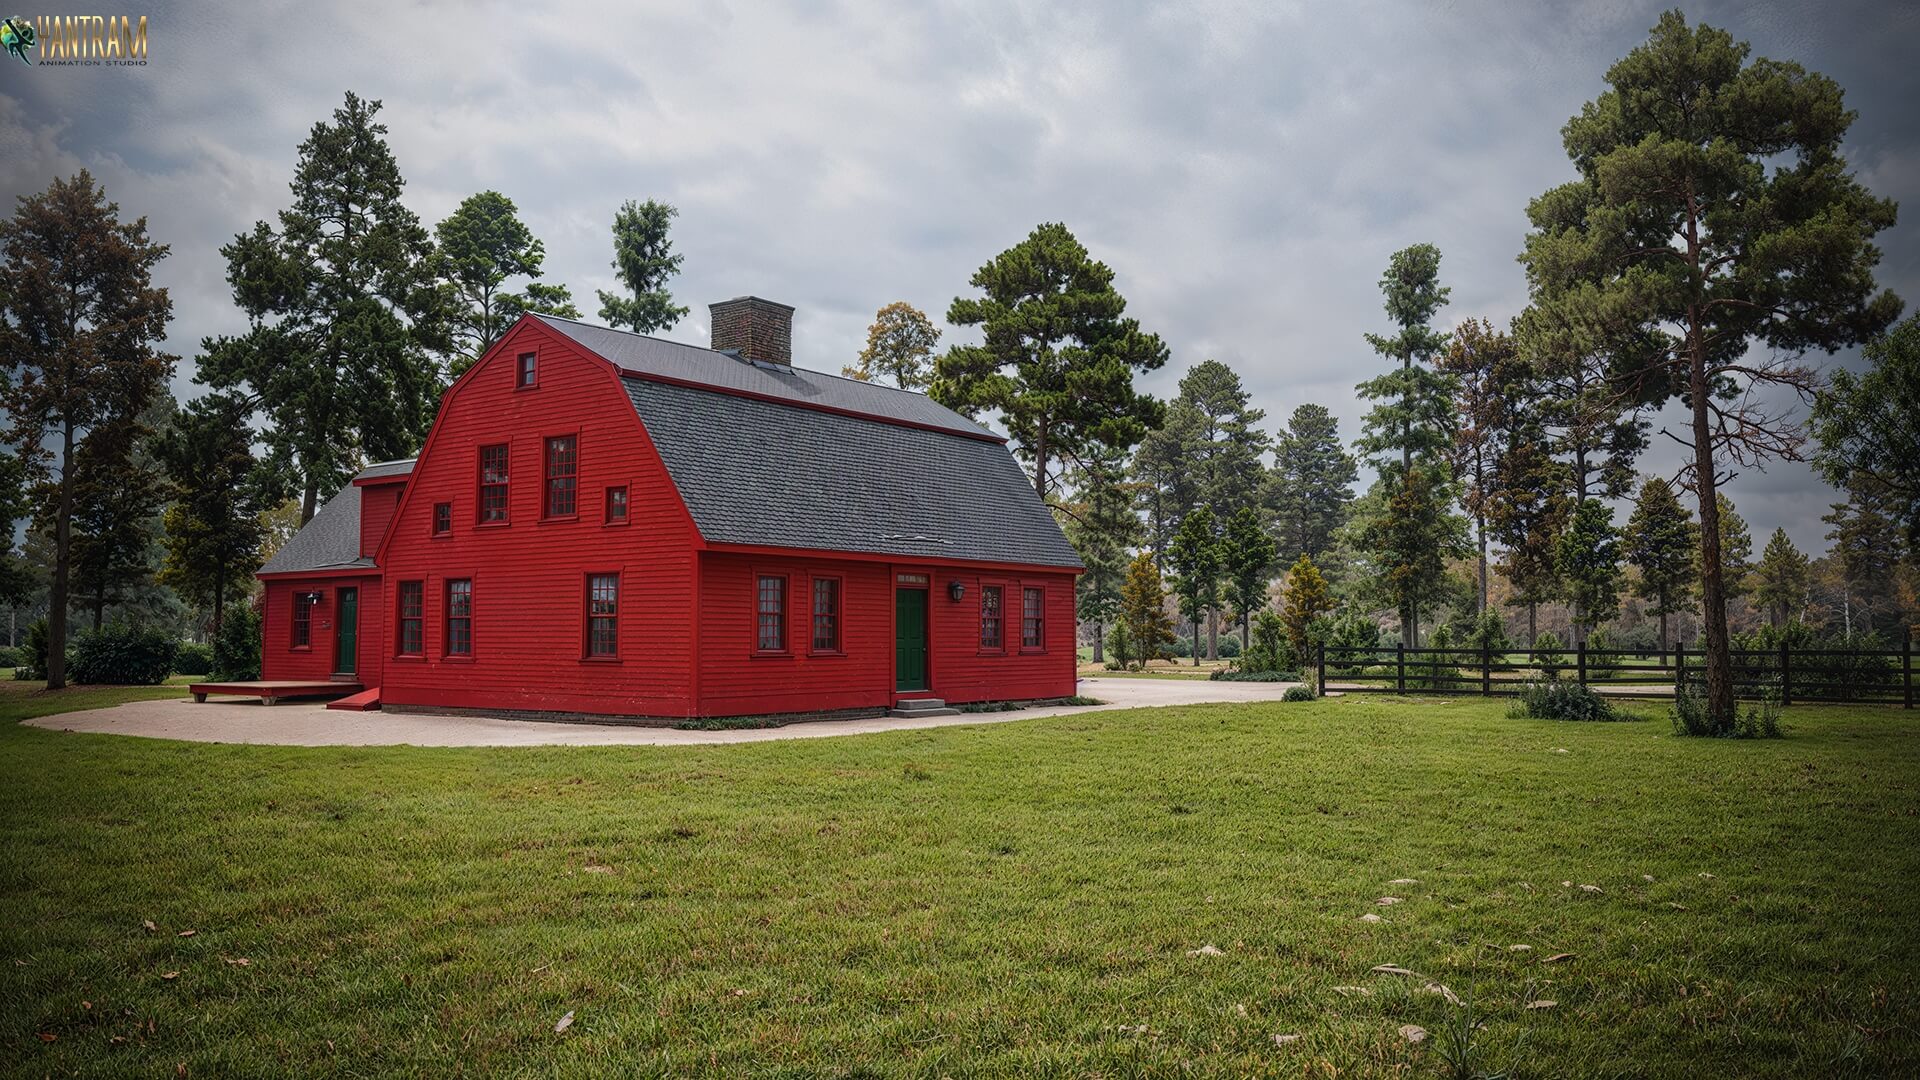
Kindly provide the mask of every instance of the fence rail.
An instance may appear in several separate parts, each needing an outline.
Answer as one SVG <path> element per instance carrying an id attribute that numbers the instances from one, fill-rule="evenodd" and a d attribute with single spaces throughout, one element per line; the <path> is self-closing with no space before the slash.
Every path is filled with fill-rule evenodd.
<path id="1" fill-rule="evenodd" d="M 1325 689 L 1347 692 L 1404 692 L 1493 695 L 1518 693 L 1526 682 L 1543 677 L 1570 678 L 1601 691 L 1624 697 L 1677 696 L 1683 686 L 1699 692 L 1704 678 L 1704 649 L 1643 650 L 1486 650 L 1466 648 L 1366 648 L 1320 645 L 1314 658 L 1318 683 Z M 1912 632 L 1907 632 L 1899 649 L 1873 650 L 1799 649 L 1731 650 L 1735 695 L 1752 699 L 1772 695 L 1785 704 L 1800 702 L 1845 702 L 1896 704 L 1914 708 L 1916 672 Z"/>

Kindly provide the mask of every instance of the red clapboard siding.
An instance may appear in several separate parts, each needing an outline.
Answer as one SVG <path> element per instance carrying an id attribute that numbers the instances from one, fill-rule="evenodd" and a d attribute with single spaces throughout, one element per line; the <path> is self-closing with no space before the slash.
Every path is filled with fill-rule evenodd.
<path id="1" fill-rule="evenodd" d="M 360 556 L 371 556 L 376 553 L 402 497 L 405 477 L 397 477 L 391 482 L 362 485 L 360 516 Z"/>
<path id="2" fill-rule="evenodd" d="M 378 686 L 382 672 L 383 596 L 380 576 L 368 574 L 339 577 L 324 576 L 271 579 L 264 583 L 262 617 L 262 678 L 270 680 L 326 679 L 334 673 L 339 611 L 339 588 L 358 588 L 357 669 L 356 680 L 367 686 Z M 320 600 L 310 613 L 309 647 L 293 648 L 293 595 L 303 592 L 319 592 Z"/>
<path id="3" fill-rule="evenodd" d="M 388 600 L 382 610 L 383 704 L 683 717 L 691 713 L 693 574 L 696 533 L 615 372 L 532 321 L 524 320 L 449 392 L 380 555 Z M 586 578 L 591 572 L 620 574 L 618 660 L 586 659 Z M 568 434 L 577 439 L 576 514 L 564 520 L 542 520 L 545 439 Z M 478 460 L 480 447 L 503 443 L 510 448 L 508 524 L 478 524 Z M 472 658 L 445 657 L 446 582 L 460 577 L 473 580 Z M 423 581 L 425 656 L 397 657 L 397 584 Z M 630 495 L 627 525 L 603 524 L 605 488 L 625 484 Z M 537 386 L 516 388 L 516 357 L 530 350 L 538 353 Z M 452 503 L 452 534 L 431 536 L 433 506 Z"/>

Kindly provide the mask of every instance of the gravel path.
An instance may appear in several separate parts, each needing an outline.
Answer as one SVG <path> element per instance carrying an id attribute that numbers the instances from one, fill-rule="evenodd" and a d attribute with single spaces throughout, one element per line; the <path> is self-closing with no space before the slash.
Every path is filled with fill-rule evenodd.
<path id="1" fill-rule="evenodd" d="M 1144 678 L 1087 678 L 1080 681 L 1080 694 L 1108 702 L 1100 706 L 1063 706 L 907 720 L 887 718 L 797 723 L 778 728 L 702 731 L 616 725 L 538 722 L 481 717 L 330 711 L 322 703 L 293 701 L 267 707 L 254 701 L 214 699 L 202 704 L 184 698 L 129 703 L 113 707 L 44 717 L 25 722 L 46 729 L 209 742 L 316 746 L 335 745 L 502 746 L 569 745 L 706 745 L 823 737 L 1009 721 L 1102 710 L 1211 703 L 1277 700 L 1291 684 L 1236 683 Z"/>

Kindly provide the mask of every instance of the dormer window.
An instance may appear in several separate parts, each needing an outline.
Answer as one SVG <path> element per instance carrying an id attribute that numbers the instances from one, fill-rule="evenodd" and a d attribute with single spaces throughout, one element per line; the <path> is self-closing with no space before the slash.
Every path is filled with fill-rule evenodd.
<path id="1" fill-rule="evenodd" d="M 516 384 L 518 388 L 523 389 L 534 387 L 537 383 L 537 353 L 530 352 L 521 354 L 517 357 L 517 367 Z"/>

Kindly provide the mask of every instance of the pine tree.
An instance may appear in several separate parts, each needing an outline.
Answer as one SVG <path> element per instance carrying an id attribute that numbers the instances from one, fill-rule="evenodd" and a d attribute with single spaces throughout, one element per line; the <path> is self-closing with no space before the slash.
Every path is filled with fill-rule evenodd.
<path id="1" fill-rule="evenodd" d="M 1560 539 L 1558 553 L 1559 573 L 1574 608 L 1574 645 L 1584 648 L 1594 628 L 1616 617 L 1619 611 L 1620 541 L 1607 506 L 1596 499 L 1586 499 L 1577 504 Z"/>
<path id="2" fill-rule="evenodd" d="M 1126 465 L 1123 453 L 1100 447 L 1083 465 L 1068 474 L 1073 500 L 1059 509 L 1065 533 L 1086 566 L 1076 585 L 1078 617 L 1094 625 L 1093 661 L 1102 662 L 1106 628 L 1120 609 L 1122 588 L 1130 557 L 1129 552 L 1139 539 L 1140 523 L 1132 508 L 1133 491 L 1126 479 Z"/>
<path id="3" fill-rule="evenodd" d="M 261 548 L 267 534 L 266 515 L 282 501 L 277 476 L 257 462 L 252 453 L 252 434 L 245 424 L 246 406 L 236 395 L 215 393 L 198 398 L 184 407 L 160 440 L 159 453 L 170 481 L 174 501 L 165 514 L 165 554 L 160 579 L 211 613 L 210 638 L 218 638 L 229 603 L 245 599 L 252 574 L 262 562 Z"/>
<path id="4" fill-rule="evenodd" d="M 1135 655 L 1144 663 L 1159 656 L 1162 647 L 1176 639 L 1165 609 L 1165 593 L 1159 571 L 1151 556 L 1144 552 L 1134 558 L 1129 567 L 1122 595 L 1119 617 Z"/>
<path id="5" fill-rule="evenodd" d="M 164 409 L 150 408 L 140 417 L 117 418 L 96 428 L 75 456 L 73 527 L 73 592 L 90 610 L 93 630 L 103 627 L 107 609 L 128 599 L 137 588 L 153 581 L 153 555 L 159 515 L 166 498 L 161 470 L 149 452 L 151 414 L 171 415 L 171 396 L 154 398 Z"/>
<path id="6" fill-rule="evenodd" d="M 1790 621 L 1806 602 L 1811 584 L 1810 562 L 1807 556 L 1800 552 L 1781 528 L 1776 528 L 1764 550 L 1754 575 L 1756 599 L 1766 608 L 1771 625 L 1778 627 Z"/>
<path id="7" fill-rule="evenodd" d="M 1308 554 L 1317 560 L 1333 547 L 1336 533 L 1343 524 L 1353 499 L 1352 485 L 1357 476 L 1357 465 L 1339 439 L 1336 419 L 1324 406 L 1309 403 L 1296 407 L 1276 441 L 1268 497 L 1280 552 L 1286 559 Z"/>
<path id="8" fill-rule="evenodd" d="M 250 322 L 246 334 L 206 341 L 197 379 L 218 389 L 242 389 L 265 415 L 264 442 L 298 479 L 304 521 L 344 483 L 359 461 L 407 458 L 420 447 L 435 414 L 442 386 L 434 355 L 451 349 L 449 295 L 436 279 L 431 236 L 400 200 L 405 182 L 376 117 L 382 105 L 350 93 L 330 122 L 317 123 L 300 148 L 290 206 L 278 214 L 279 230 L 262 221 L 223 248 L 235 301 Z"/>
<path id="9" fill-rule="evenodd" d="M 24 605 L 34 590 L 34 575 L 16 541 L 16 525 L 30 513 L 30 501 L 26 485 L 27 470 L 21 458 L 12 452 L 0 450 L 0 604 L 12 610 Z M 10 635 L 6 644 L 14 644 Z"/>
<path id="10" fill-rule="evenodd" d="M 1437 368 L 1454 379 L 1458 423 L 1450 453 L 1455 477 L 1461 483 L 1460 500 L 1473 524 L 1477 555 L 1477 613 L 1485 613 L 1488 604 L 1489 520 L 1502 493 L 1497 466 L 1517 409 L 1524 406 L 1518 393 L 1530 374 L 1508 335 L 1495 331 L 1488 321 L 1470 319 L 1459 326 Z"/>
<path id="11" fill-rule="evenodd" d="M 1186 468 L 1197 480 L 1199 500 L 1209 508 L 1216 523 L 1223 527 L 1242 510 L 1256 505 L 1261 497 L 1265 468 L 1262 458 L 1268 448 L 1268 438 L 1258 426 L 1266 414 L 1253 406 L 1239 376 L 1226 365 L 1210 359 L 1194 366 L 1180 382 L 1178 400 L 1191 404 L 1197 423 L 1191 434 L 1191 442 L 1183 448 Z"/>
<path id="12" fill-rule="evenodd" d="M 1326 580 L 1309 556 L 1302 554 L 1288 572 L 1284 586 L 1283 617 L 1294 652 L 1304 667 L 1307 661 L 1309 640 L 1314 624 L 1334 609 L 1334 601 Z"/>
<path id="13" fill-rule="evenodd" d="M 1007 428 L 1019 456 L 1031 464 L 1033 485 L 1044 501 L 1050 494 L 1055 463 L 1087 454 L 1095 444 L 1129 450 L 1162 420 L 1160 404 L 1133 388 L 1134 375 L 1162 367 L 1168 350 L 1158 336 L 1141 330 L 1136 320 L 1124 317 L 1126 301 L 1113 287 L 1113 270 L 1094 259 L 1063 225 L 1049 222 L 975 272 L 969 282 L 984 293 L 980 298 L 955 298 L 946 318 L 956 326 L 981 326 L 984 340 L 980 345 L 955 345 L 937 360 L 929 396 L 968 415 L 996 411 Z"/>
<path id="14" fill-rule="evenodd" d="M 642 335 L 671 327 L 688 314 L 688 307 L 676 305 L 666 283 L 679 272 L 684 256 L 673 253 L 669 236 L 672 220 L 679 213 L 673 206 L 650 199 L 643 203 L 627 200 L 616 213 L 612 227 L 614 257 L 611 265 L 628 295 L 596 289 L 600 302 L 599 317 L 612 327 L 624 327 Z"/>
<path id="15" fill-rule="evenodd" d="M 1362 526 L 1362 540 L 1375 559 L 1379 586 L 1399 615 L 1405 642 L 1411 647 L 1418 647 L 1419 611 L 1430 608 L 1453 593 L 1447 577 L 1447 559 L 1465 550 L 1464 521 L 1449 511 L 1445 485 L 1433 475 L 1441 467 L 1417 463 L 1403 472 L 1389 473 L 1376 485 L 1386 497 L 1385 510 Z"/>
<path id="16" fill-rule="evenodd" d="M 1716 497 L 1718 532 L 1719 567 L 1724 597 L 1730 600 L 1745 596 L 1750 590 L 1752 543 L 1748 525 L 1729 498 L 1720 492 Z M 1705 573 L 1696 557 L 1696 569 L 1704 579 Z"/>
<path id="17" fill-rule="evenodd" d="M 522 314 L 533 312 L 578 319 L 568 288 L 539 282 L 545 255 L 544 246 L 518 217 L 516 205 L 501 193 L 489 190 L 467 197 L 453 213 L 436 227 L 437 272 L 454 295 L 449 330 L 454 352 L 449 374 L 456 378 L 465 372 Z M 516 293 L 505 289 L 510 279 L 529 278 L 526 289 Z"/>
<path id="18" fill-rule="evenodd" d="M 1872 366 L 1862 375 L 1839 369 L 1830 373 L 1828 386 L 1816 397 L 1812 423 L 1821 447 L 1813 459 L 1830 483 L 1844 490 L 1861 483 L 1873 483 L 1886 492 L 1903 520 L 1910 545 L 1920 546 L 1920 457 L 1920 314 L 1906 319 L 1866 346 L 1862 353 Z"/>
<path id="19" fill-rule="evenodd" d="M 1850 637 L 1857 627 L 1865 629 L 1891 628 L 1900 606 L 1897 590 L 1897 569 L 1902 553 L 1903 531 L 1893 511 L 1897 500 L 1867 477 L 1860 477 L 1844 503 L 1832 504 L 1831 511 L 1821 519 L 1831 527 L 1826 538 L 1832 542 L 1832 558 L 1838 563 L 1843 590 L 1842 613 L 1844 628 Z"/>
<path id="20" fill-rule="evenodd" d="M 1240 622 L 1242 651 L 1251 644 L 1251 620 L 1254 612 L 1266 606 L 1268 599 L 1268 589 L 1277 556 L 1277 547 L 1263 525 L 1259 511 L 1252 506 L 1242 506 L 1228 522 L 1222 542 L 1222 558 L 1229 605 Z"/>
<path id="21" fill-rule="evenodd" d="M 97 429 L 138 415 L 164 388 L 176 358 L 157 350 L 172 312 L 167 290 L 151 285 L 152 270 L 169 249 L 148 239 L 145 218 L 125 223 L 85 170 L 69 180 L 56 179 L 43 193 L 20 197 L 14 217 L 0 221 L 0 371 L 0 408 L 8 423 L 4 439 L 14 448 L 38 505 L 35 516 L 50 526 L 52 550 L 49 598 L 47 687 L 64 688 L 78 456 Z"/>
<path id="22" fill-rule="evenodd" d="M 1566 495 L 1565 466 L 1547 453 L 1543 422 L 1537 409 L 1531 407 L 1534 386 L 1524 377 L 1514 388 L 1507 428 L 1494 458 L 1488 514 L 1490 534 L 1504 551 L 1498 568 L 1515 590 L 1511 603 L 1526 607 L 1528 624 L 1527 644 L 1531 649 L 1538 638 L 1538 605 L 1558 598 L 1562 591 L 1556 549 L 1572 505 Z"/>
<path id="23" fill-rule="evenodd" d="M 1683 609 L 1691 597 L 1697 574 L 1695 559 L 1698 549 L 1697 526 L 1669 483 L 1657 477 L 1646 480 L 1641 487 L 1625 535 L 1625 558 L 1639 569 L 1638 595 L 1653 602 L 1653 612 L 1659 619 L 1660 650 L 1670 649 L 1669 616 Z"/>
<path id="24" fill-rule="evenodd" d="M 1187 466 L 1186 449 L 1196 441 L 1203 420 L 1193 403 L 1177 397 L 1165 407 L 1163 424 L 1145 434 L 1134 457 L 1133 474 L 1138 494 L 1138 508 L 1145 521 L 1149 546 L 1157 560 L 1162 560 L 1186 512 L 1202 503 L 1200 476 Z"/>
<path id="25" fill-rule="evenodd" d="M 897 301 L 880 308 L 868 331 L 867 344 L 859 355 L 857 364 L 843 368 L 843 375 L 861 381 L 883 380 L 902 389 L 923 391 L 931 380 L 934 351 L 941 333 L 923 312 L 904 301 Z"/>
<path id="26" fill-rule="evenodd" d="M 1200 661 L 1199 635 L 1202 620 L 1219 608 L 1222 556 L 1211 513 L 1203 504 L 1186 515 L 1167 552 L 1167 561 L 1174 575 L 1174 590 L 1179 599 L 1181 613 L 1190 623 L 1193 633 L 1192 659 L 1196 667 Z"/>

